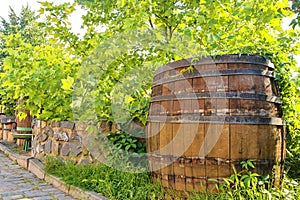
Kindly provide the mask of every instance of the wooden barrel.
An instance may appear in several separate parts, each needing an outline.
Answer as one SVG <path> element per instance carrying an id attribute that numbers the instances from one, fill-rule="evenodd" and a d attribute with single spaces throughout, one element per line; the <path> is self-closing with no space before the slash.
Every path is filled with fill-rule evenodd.
<path id="1" fill-rule="evenodd" d="M 32 121 L 32 116 L 31 118 L 30 111 L 28 110 L 17 110 L 16 115 L 16 121 L 17 125 L 16 130 L 17 130 L 17 134 L 32 134 L 32 129 L 31 125 Z M 23 146 L 25 143 L 25 139 L 22 139 L 18 138 L 16 142 L 18 144 L 16 145 Z M 26 114 L 26 117 L 22 119 L 20 118 L 18 114 L 19 112 L 23 112 L 21 113 Z M 21 104 L 22 102 L 22 100 L 20 100 L 16 103 Z"/>
<path id="2" fill-rule="evenodd" d="M 170 187 L 180 191 L 205 190 L 214 190 L 216 182 L 211 179 L 215 179 L 221 184 L 224 177 L 228 177 L 233 173 L 232 166 L 240 170 L 240 162 L 249 159 L 255 160 L 256 171 L 260 174 L 272 174 L 272 169 L 275 165 L 275 181 L 279 181 L 282 177 L 285 154 L 285 134 L 279 93 L 275 81 L 274 67 L 269 61 L 260 56 L 236 55 L 224 55 L 213 58 L 189 59 L 170 63 L 161 67 L 155 72 L 154 77 L 147 129 L 147 151 L 149 155 L 149 163 L 153 178 L 161 181 L 164 187 Z"/>
<path id="3" fill-rule="evenodd" d="M 17 113 L 17 115 L 16 115 L 17 131 L 20 134 L 27 134 L 25 133 L 31 134 L 32 129 L 31 126 L 32 118 L 30 114 L 30 111 L 26 110 L 21 110 L 17 112 L 22 112 L 26 114 L 26 117 L 24 119 L 20 119 L 20 118 Z"/>

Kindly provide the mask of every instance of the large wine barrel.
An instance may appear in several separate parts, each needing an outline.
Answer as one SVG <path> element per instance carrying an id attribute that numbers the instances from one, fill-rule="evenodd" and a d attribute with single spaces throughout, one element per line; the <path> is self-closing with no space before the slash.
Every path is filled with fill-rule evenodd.
<path id="1" fill-rule="evenodd" d="M 214 190 L 216 182 L 211 180 L 217 180 L 220 184 L 224 177 L 228 177 L 233 173 L 232 166 L 240 170 L 240 162 L 249 159 L 255 160 L 256 171 L 260 174 L 272 174 L 272 170 L 275 165 L 275 180 L 279 181 L 282 177 L 285 154 L 285 134 L 279 93 L 274 79 L 273 64 L 261 56 L 235 55 L 225 55 L 212 58 L 188 59 L 170 63 L 161 67 L 155 72 L 154 77 L 147 129 L 147 151 L 149 155 L 149 163 L 152 174 L 154 180 L 159 179 L 165 187 L 170 187 L 180 191 L 205 190 Z"/>

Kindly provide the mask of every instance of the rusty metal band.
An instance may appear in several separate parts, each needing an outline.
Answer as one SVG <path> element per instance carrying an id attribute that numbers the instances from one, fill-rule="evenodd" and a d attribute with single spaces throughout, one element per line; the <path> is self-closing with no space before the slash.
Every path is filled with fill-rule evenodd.
<path id="1" fill-rule="evenodd" d="M 203 65 L 224 64 L 252 64 L 266 66 L 272 69 L 274 69 L 274 65 L 268 60 L 260 56 L 256 56 L 254 55 L 250 56 L 246 55 L 224 55 L 222 56 L 217 56 L 214 58 L 210 57 L 198 58 L 190 58 L 177 61 L 169 63 L 161 67 L 157 70 L 156 71 L 154 75 L 156 75 L 163 72 L 168 71 L 171 69 L 175 69 L 184 67 L 188 67 L 192 65 L 196 65 L 199 66 Z"/>
<path id="2" fill-rule="evenodd" d="M 179 75 L 172 76 L 165 78 L 163 78 L 153 82 L 153 86 L 154 86 L 166 83 L 173 82 L 181 80 L 185 80 L 188 78 L 199 78 L 224 76 L 237 75 L 250 75 L 263 76 L 273 78 L 275 78 L 275 72 L 249 68 L 245 68 L 241 69 L 235 69 L 215 70 L 209 70 L 200 72 L 196 70 L 194 72 L 183 75 L 177 74 Z M 154 77 L 155 81 L 156 77 Z"/>
<path id="3" fill-rule="evenodd" d="M 154 153 L 148 152 L 148 157 L 149 161 L 152 161 L 164 163 L 169 163 L 171 162 L 183 164 L 196 164 L 196 165 L 208 163 L 214 163 L 222 165 L 225 164 L 235 164 L 240 165 L 240 162 L 246 160 L 244 159 L 232 159 L 228 158 L 228 159 L 213 157 L 188 157 L 172 155 L 152 154 Z M 266 165 L 270 163 L 275 164 L 277 159 L 273 158 L 275 159 L 255 159 L 254 163 Z M 277 162 L 280 163 L 280 160 Z"/>
<path id="4" fill-rule="evenodd" d="M 169 115 L 157 116 L 148 116 L 147 122 L 151 122 L 170 123 L 189 123 L 208 124 L 242 124 L 271 125 L 284 125 L 284 121 L 280 118 L 272 117 L 268 117 L 246 116 L 202 116 L 198 114 L 180 114 L 182 115 L 167 116 Z"/>
<path id="5" fill-rule="evenodd" d="M 280 104 L 281 102 L 280 97 L 275 96 L 271 95 L 258 94 L 248 93 L 228 92 L 201 92 L 199 93 L 173 94 L 158 96 L 151 97 L 150 103 L 151 102 L 167 101 L 174 100 L 188 100 L 209 99 L 242 99 L 249 100 L 266 101 L 268 102 Z"/>

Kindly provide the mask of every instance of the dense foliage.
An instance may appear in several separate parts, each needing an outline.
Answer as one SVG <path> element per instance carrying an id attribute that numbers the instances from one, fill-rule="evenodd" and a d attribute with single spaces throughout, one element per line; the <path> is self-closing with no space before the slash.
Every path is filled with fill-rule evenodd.
<path id="1" fill-rule="evenodd" d="M 7 37 L 5 50 L 9 55 L 4 61 L 3 67 L 4 73 L 1 74 L 1 87 L 0 94 L 3 102 L 13 105 L 17 100 L 22 99 L 23 101 L 22 107 L 30 110 L 31 114 L 32 115 L 40 119 L 54 119 L 52 120 L 68 119 L 72 119 L 71 98 L 71 92 L 68 93 L 60 87 L 67 88 L 68 86 L 67 81 L 69 77 L 73 77 L 78 66 L 78 62 L 70 57 L 70 54 L 63 49 L 56 46 L 42 44 L 37 46 L 33 46 L 29 43 L 24 42 L 20 34 L 15 34 Z M 67 79 L 66 80 L 62 82 L 63 79 Z"/>
<path id="2" fill-rule="evenodd" d="M 35 12 L 31 11 L 28 6 L 26 7 L 22 7 L 19 17 L 12 8 L 10 8 L 9 15 L 7 20 L 1 17 L 0 20 L 0 73 L 3 72 L 3 62 L 6 57 L 10 56 L 10 52 L 6 49 L 12 47 L 12 43 L 7 41 L 14 37 L 15 34 L 19 34 L 23 41 L 31 44 L 31 46 L 35 46 L 45 41 L 45 35 L 43 31 L 37 22 L 38 16 Z M 14 109 L 16 105 L 15 101 L 10 97 L 2 94 L 6 94 L 5 89 L 1 89 L 2 95 L 0 95 L 1 102 L 0 106 L 3 111 L 7 114 L 12 115 L 14 114 Z M 16 41 L 13 48 L 17 48 L 19 44 Z M 2 85 L 2 79 L 0 79 L 0 85 L 4 86 Z M 11 46 L 6 46 L 8 42 Z"/>

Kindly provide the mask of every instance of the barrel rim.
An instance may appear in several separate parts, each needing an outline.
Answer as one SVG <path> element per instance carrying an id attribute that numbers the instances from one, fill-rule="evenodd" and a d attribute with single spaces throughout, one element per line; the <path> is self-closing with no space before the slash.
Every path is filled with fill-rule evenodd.
<path id="1" fill-rule="evenodd" d="M 248 68 L 244 68 L 242 69 L 234 69 L 214 70 L 207 70 L 200 73 L 200 72 L 189 73 L 184 75 L 179 74 L 175 76 L 167 77 L 157 80 L 153 82 L 152 87 L 167 83 L 175 82 L 180 80 L 184 80 L 192 78 L 196 78 L 215 77 L 222 76 L 241 75 L 242 75 L 263 76 L 271 78 L 275 78 L 277 74 L 273 71 L 260 70 L 256 69 Z"/>
<path id="2" fill-rule="evenodd" d="M 272 62 L 264 57 L 260 55 L 254 55 L 240 54 L 242 55 L 236 54 L 225 54 L 223 55 L 201 57 L 189 58 L 171 62 L 162 66 L 155 71 L 154 76 L 155 76 L 163 72 L 168 71 L 171 69 L 169 68 L 175 69 L 183 67 L 185 67 L 193 65 L 203 65 L 212 64 L 235 63 L 254 64 L 266 66 L 274 70 L 274 66 Z"/>

